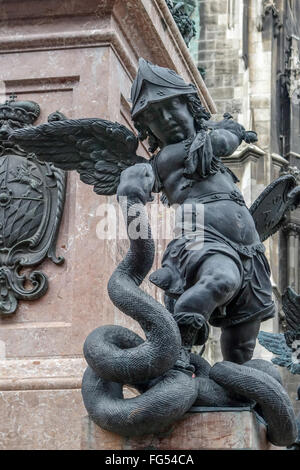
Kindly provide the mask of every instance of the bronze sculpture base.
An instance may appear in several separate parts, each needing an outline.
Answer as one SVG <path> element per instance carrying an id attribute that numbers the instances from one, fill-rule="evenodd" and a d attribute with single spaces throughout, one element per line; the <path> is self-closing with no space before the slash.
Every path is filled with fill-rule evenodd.
<path id="1" fill-rule="evenodd" d="M 267 441 L 266 428 L 262 421 L 249 407 L 237 408 L 211 408 L 193 407 L 188 413 L 163 435 L 155 435 L 141 436 L 137 438 L 126 438 L 104 430 L 97 426 L 87 416 L 82 419 L 82 427 L 81 450 L 204 450 L 280 450 L 284 449 L 274 446 Z"/>

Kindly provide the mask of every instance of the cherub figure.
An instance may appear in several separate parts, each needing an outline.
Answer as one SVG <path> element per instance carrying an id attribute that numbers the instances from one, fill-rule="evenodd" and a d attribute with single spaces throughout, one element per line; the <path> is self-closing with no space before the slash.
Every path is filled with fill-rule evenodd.
<path id="1" fill-rule="evenodd" d="M 167 295 L 175 298 L 174 315 L 179 323 L 193 323 L 199 330 L 195 344 L 204 344 L 208 335 L 208 323 L 221 327 L 221 346 L 224 359 L 241 364 L 251 359 L 261 321 L 274 316 L 274 306 L 271 295 L 270 271 L 254 221 L 236 185 L 237 179 L 229 169 L 225 167 L 219 158 L 231 155 L 246 137 L 255 140 L 255 135 L 246 134 L 244 128 L 229 118 L 216 125 L 209 121 L 209 115 L 202 106 L 193 86 L 187 84 L 173 72 L 142 61 L 137 78 L 133 86 L 132 98 L 133 104 L 132 117 L 142 139 L 149 137 L 153 151 L 159 147 L 160 151 L 151 159 L 157 181 L 155 191 L 163 191 L 170 205 L 204 204 L 204 226 L 194 226 L 186 238 L 184 234 L 170 243 L 165 252 L 160 270 L 150 276 L 150 280 L 164 289 Z M 198 231 L 204 230 L 203 246 L 195 250 Z"/>
<path id="2" fill-rule="evenodd" d="M 165 291 L 167 305 L 180 327 L 185 348 L 188 353 L 193 344 L 203 345 L 208 337 L 210 324 L 221 328 L 221 349 L 225 360 L 241 364 L 251 359 L 261 322 L 274 316 L 275 310 L 270 279 L 270 271 L 262 241 L 274 231 L 287 207 L 283 204 L 263 213 L 271 213 L 271 220 L 262 220 L 268 227 L 268 233 L 262 237 L 257 230 L 258 217 L 254 220 L 236 184 L 239 179 L 222 163 L 221 158 L 231 155 L 243 141 L 250 142 L 256 141 L 256 133 L 247 131 L 227 114 L 220 123 L 213 122 L 201 103 L 195 86 L 187 83 L 173 71 L 140 59 L 138 73 L 132 87 L 132 118 L 141 140 L 148 138 L 152 155 L 150 163 L 155 177 L 152 192 L 161 192 L 170 205 L 179 205 L 179 214 L 188 205 L 192 216 L 198 203 L 204 207 L 204 220 L 190 228 L 175 227 L 181 233 L 168 246 L 162 259 L 162 268 L 151 275 L 150 280 Z M 14 132 L 12 138 L 26 149 L 35 152 L 39 159 L 52 162 L 60 168 L 77 170 L 83 182 L 94 185 L 94 191 L 99 194 L 116 194 L 122 172 L 126 168 L 126 177 L 135 182 L 135 165 L 149 161 L 136 155 L 138 140 L 129 130 L 119 124 L 99 119 L 82 119 L 59 121 Z M 283 178 L 281 193 L 295 185 L 289 176 Z M 130 184 L 130 192 L 140 195 L 141 191 L 134 184 Z M 204 234 L 203 243 L 197 247 L 199 231 Z"/>

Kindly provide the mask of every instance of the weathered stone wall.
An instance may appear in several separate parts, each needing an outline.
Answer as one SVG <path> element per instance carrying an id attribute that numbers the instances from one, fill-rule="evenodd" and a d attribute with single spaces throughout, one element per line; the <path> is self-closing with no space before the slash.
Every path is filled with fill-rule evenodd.
<path id="1" fill-rule="evenodd" d="M 197 59 L 199 66 L 205 68 L 205 81 L 215 102 L 220 118 L 224 112 L 231 112 L 237 117 L 244 119 L 243 106 L 243 95 L 242 91 L 245 79 L 243 60 L 239 57 L 242 45 L 241 30 L 239 23 L 240 9 L 240 2 L 237 2 L 237 9 L 229 16 L 227 1 L 217 0 L 203 1 L 198 2 L 200 21 L 200 33 L 198 43 L 198 57 L 194 53 L 194 58 Z"/>

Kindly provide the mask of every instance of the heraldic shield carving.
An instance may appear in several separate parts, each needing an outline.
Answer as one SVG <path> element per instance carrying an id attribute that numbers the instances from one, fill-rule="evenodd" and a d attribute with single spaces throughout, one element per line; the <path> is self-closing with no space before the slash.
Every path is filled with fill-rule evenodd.
<path id="1" fill-rule="evenodd" d="M 4 104 L 0 105 L 0 315 L 10 315 L 16 311 L 19 300 L 30 300 L 37 299 L 44 295 L 48 288 L 47 276 L 42 272 L 34 269 L 28 274 L 26 268 L 35 267 L 48 257 L 57 265 L 64 261 L 63 257 L 57 257 L 55 253 L 55 247 L 64 205 L 66 180 L 66 173 L 45 162 L 39 162 L 34 154 L 28 153 L 8 139 L 13 130 L 32 125 L 40 113 L 40 108 L 37 103 L 30 101 L 16 101 L 14 95 Z M 65 119 L 61 113 L 55 112 L 48 117 L 48 121 Z"/>

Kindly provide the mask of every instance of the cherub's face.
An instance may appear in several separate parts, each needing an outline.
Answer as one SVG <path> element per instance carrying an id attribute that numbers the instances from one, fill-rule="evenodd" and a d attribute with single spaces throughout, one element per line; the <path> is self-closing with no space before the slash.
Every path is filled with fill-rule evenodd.
<path id="1" fill-rule="evenodd" d="M 142 118 L 143 124 L 147 126 L 161 143 L 163 147 L 179 142 L 188 138 L 196 133 L 194 119 L 188 108 L 187 102 L 183 100 L 179 95 L 178 97 L 171 98 L 149 105 L 142 114 Z"/>

